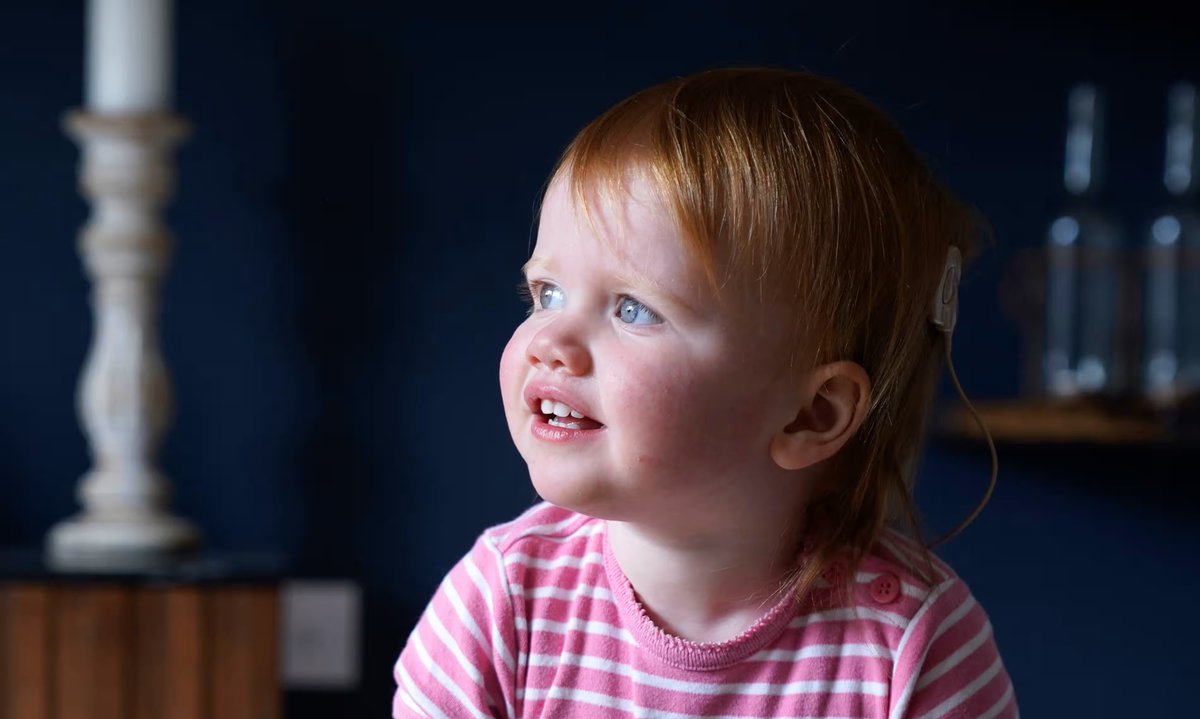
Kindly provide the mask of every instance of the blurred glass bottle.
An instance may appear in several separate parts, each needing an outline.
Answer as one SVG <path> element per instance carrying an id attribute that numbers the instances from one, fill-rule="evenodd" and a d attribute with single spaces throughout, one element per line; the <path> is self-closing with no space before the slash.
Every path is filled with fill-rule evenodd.
<path id="1" fill-rule="evenodd" d="M 1062 212 L 1051 222 L 1047 240 L 1046 330 L 1043 363 L 1046 392 L 1053 397 L 1071 397 L 1083 394 L 1117 394 L 1126 388 L 1128 358 L 1122 348 L 1123 292 L 1121 253 L 1123 244 L 1121 228 L 1100 204 L 1104 155 L 1104 111 L 1102 94 L 1093 84 L 1082 84 L 1073 88 L 1068 96 L 1066 146 L 1063 181 L 1067 196 Z"/>
<path id="2" fill-rule="evenodd" d="M 1200 215 L 1196 210 L 1198 151 L 1196 145 L 1198 120 L 1196 89 L 1189 83 L 1179 83 L 1169 90 L 1167 106 L 1166 149 L 1163 181 L 1172 203 L 1151 223 L 1146 250 L 1146 349 L 1142 380 L 1147 397 L 1160 404 L 1170 404 L 1200 387 Z"/>

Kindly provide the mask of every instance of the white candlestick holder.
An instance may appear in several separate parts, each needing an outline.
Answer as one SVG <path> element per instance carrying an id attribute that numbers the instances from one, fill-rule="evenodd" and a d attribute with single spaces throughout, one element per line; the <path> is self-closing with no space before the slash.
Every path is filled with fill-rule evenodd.
<path id="1" fill-rule="evenodd" d="M 173 151 L 190 132 L 186 121 L 166 113 L 94 114 L 73 111 L 65 119 L 66 132 L 81 145 L 80 191 L 92 202 L 92 214 L 78 237 L 82 259 L 92 283 L 93 337 L 78 391 L 78 412 L 89 444 L 92 466 L 79 483 L 78 496 L 84 511 L 52 528 L 47 547 L 51 560 L 60 564 L 114 566 L 145 563 L 174 557 L 198 545 L 200 536 L 195 527 L 169 513 L 170 483 L 156 466 L 156 455 L 173 413 L 171 384 L 159 347 L 157 327 L 160 287 L 172 251 L 173 239 L 161 219 L 161 209 L 174 193 Z"/>

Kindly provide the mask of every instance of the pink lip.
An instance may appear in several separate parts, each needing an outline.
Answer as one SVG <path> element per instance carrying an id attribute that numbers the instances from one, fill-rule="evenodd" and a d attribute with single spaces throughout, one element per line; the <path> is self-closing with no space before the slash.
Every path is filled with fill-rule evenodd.
<path id="1" fill-rule="evenodd" d="M 554 426 L 536 416 L 531 419 L 530 432 L 537 439 L 548 442 L 561 443 L 579 441 L 597 437 L 605 431 L 605 427 L 594 429 L 573 429 Z"/>

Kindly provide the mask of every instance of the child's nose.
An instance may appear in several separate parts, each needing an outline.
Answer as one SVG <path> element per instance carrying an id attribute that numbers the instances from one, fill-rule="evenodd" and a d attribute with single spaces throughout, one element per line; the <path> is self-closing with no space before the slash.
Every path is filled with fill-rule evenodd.
<path id="1" fill-rule="evenodd" d="M 535 335 L 529 345 L 527 355 L 531 365 L 544 367 L 552 371 L 561 370 L 573 375 L 587 375 L 591 370 L 591 360 L 589 351 L 574 331 L 565 323 L 560 320 L 548 324 Z"/>

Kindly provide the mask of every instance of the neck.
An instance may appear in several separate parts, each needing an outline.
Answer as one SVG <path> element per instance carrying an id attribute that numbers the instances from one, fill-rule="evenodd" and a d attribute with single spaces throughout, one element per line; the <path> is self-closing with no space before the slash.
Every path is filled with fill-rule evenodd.
<path id="1" fill-rule="evenodd" d="M 780 591 L 786 578 L 794 570 L 803 524 L 796 519 L 804 513 L 783 503 L 782 510 L 758 517 L 751 527 L 742 526 L 724 532 L 708 528 L 688 533 L 632 522 L 608 521 L 608 538 L 616 561 L 629 580 L 645 610 L 664 631 L 687 640 L 704 643 L 729 641 L 749 628 L 783 598 Z"/>

